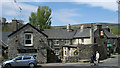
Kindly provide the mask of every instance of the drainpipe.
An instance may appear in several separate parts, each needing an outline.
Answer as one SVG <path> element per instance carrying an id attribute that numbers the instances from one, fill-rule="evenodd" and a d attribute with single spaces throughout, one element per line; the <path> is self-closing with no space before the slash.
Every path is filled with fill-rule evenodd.
<path id="1" fill-rule="evenodd" d="M 92 23 L 91 24 L 90 35 L 91 44 L 94 44 L 94 34 L 93 30 Z"/>

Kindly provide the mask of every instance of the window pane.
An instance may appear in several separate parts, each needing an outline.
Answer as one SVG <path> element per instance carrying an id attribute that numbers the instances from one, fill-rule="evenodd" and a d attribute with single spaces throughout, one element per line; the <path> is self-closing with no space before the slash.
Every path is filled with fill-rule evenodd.
<path id="1" fill-rule="evenodd" d="M 24 57 L 23 60 L 27 60 L 32 58 L 31 57 Z"/>
<path id="2" fill-rule="evenodd" d="M 25 44 L 31 44 L 31 40 L 26 40 Z"/>
<path id="3" fill-rule="evenodd" d="M 25 39 L 31 39 L 31 34 L 26 34 L 25 37 Z"/>
<path id="4" fill-rule="evenodd" d="M 24 38 L 24 42 L 25 46 L 34 46 L 32 45 L 33 43 L 33 35 L 30 33 L 25 33 Z"/>
<path id="5" fill-rule="evenodd" d="M 55 40 L 53 41 L 54 45 L 59 45 L 59 40 Z"/>
<path id="6" fill-rule="evenodd" d="M 22 60 L 22 57 L 18 57 L 14 60 Z"/>
<path id="7" fill-rule="evenodd" d="M 65 40 L 65 44 L 69 45 L 70 44 L 70 40 Z"/>

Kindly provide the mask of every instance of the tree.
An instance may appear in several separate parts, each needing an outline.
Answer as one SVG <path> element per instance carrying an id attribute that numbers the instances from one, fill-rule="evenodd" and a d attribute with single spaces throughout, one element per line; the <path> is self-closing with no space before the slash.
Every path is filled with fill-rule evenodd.
<path id="1" fill-rule="evenodd" d="M 2 24 L 2 30 L 5 30 L 6 29 L 5 24 L 6 26 L 6 18 L 2 17 L 2 22 L 1 20 Z"/>
<path id="2" fill-rule="evenodd" d="M 6 18 L 2 18 L 2 23 L 5 24 L 6 22 Z"/>
<path id="3" fill-rule="evenodd" d="M 37 10 L 37 13 L 33 12 L 31 12 L 31 17 L 30 15 L 29 20 L 30 24 L 36 27 L 38 27 L 39 24 L 40 26 L 40 28 L 43 29 L 47 29 L 51 27 L 51 16 L 50 18 L 51 12 L 51 8 L 50 8 L 47 6 L 39 6 Z"/>

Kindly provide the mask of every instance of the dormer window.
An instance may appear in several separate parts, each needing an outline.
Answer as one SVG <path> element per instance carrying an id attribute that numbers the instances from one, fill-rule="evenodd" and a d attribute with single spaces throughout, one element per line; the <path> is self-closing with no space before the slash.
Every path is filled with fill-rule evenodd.
<path id="1" fill-rule="evenodd" d="M 53 40 L 54 45 L 59 45 L 59 40 Z"/>
<path id="2" fill-rule="evenodd" d="M 70 40 L 65 40 L 65 45 L 70 45 Z"/>
<path id="3" fill-rule="evenodd" d="M 33 34 L 31 33 L 25 33 L 24 36 L 24 46 L 33 46 Z"/>

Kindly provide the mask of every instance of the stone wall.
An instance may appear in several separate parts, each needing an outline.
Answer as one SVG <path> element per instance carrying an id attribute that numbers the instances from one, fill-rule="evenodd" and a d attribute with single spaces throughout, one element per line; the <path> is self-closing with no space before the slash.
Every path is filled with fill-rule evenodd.
<path id="1" fill-rule="evenodd" d="M 92 53 L 94 53 L 93 46 L 96 46 L 94 45 L 79 45 L 78 48 L 79 54 L 79 58 L 82 59 L 90 59 Z"/>
<path id="2" fill-rule="evenodd" d="M 99 52 L 100 56 L 100 60 L 102 60 L 107 58 L 107 53 L 106 46 L 104 45 L 97 45 L 93 47 L 94 53 L 95 54 L 97 50 Z"/>
<path id="3" fill-rule="evenodd" d="M 79 56 L 71 56 L 67 57 L 64 57 L 64 61 L 62 61 L 66 63 L 69 62 L 67 63 L 72 62 L 77 62 L 81 59 L 80 58 Z"/>
<path id="4" fill-rule="evenodd" d="M 98 29 L 97 31 L 96 29 L 94 36 L 95 34 L 95 41 L 93 41 L 99 45 L 97 46 L 96 47 L 95 45 L 94 50 L 98 50 L 100 54 L 100 59 L 106 59 L 107 57 L 107 38 L 104 34 L 104 36 L 100 36 L 100 31 L 103 29 Z"/>
<path id="5" fill-rule="evenodd" d="M 64 62 L 79 62 L 79 60 L 85 60 L 89 61 L 91 58 L 91 54 L 94 54 L 94 57 L 96 55 L 96 51 L 99 51 L 100 55 L 100 60 L 105 59 L 107 58 L 106 49 L 104 46 L 100 46 L 97 44 L 91 44 L 89 45 L 78 45 L 77 50 L 78 48 L 78 56 L 70 56 L 64 57 Z"/>
<path id="6" fill-rule="evenodd" d="M 90 45 L 78 45 L 77 49 L 78 51 L 78 55 L 70 56 L 64 56 L 64 62 L 79 62 L 79 60 L 90 60 L 91 54 L 94 53 L 94 46 L 97 44 L 92 44 Z"/>
<path id="7" fill-rule="evenodd" d="M 105 46 L 104 45 L 92 44 L 93 45 L 89 45 L 79 46 L 79 58 L 82 59 L 89 59 L 90 61 L 91 54 L 92 54 L 96 55 L 96 51 L 98 51 L 100 54 L 100 60 L 108 58 L 107 57 L 107 51 Z"/>
<path id="8" fill-rule="evenodd" d="M 48 47 L 47 41 L 47 37 L 45 36 L 41 33 L 36 30 L 29 25 L 27 25 L 27 26 L 23 28 L 14 34 L 9 37 L 8 42 L 8 46 L 9 44 L 8 49 L 8 55 L 9 59 L 13 58 L 17 56 L 18 53 L 19 55 L 18 49 L 37 49 L 37 57 L 36 57 L 39 62 L 42 63 L 46 63 L 47 61 L 47 45 Z M 30 46 L 24 46 L 24 35 L 27 31 L 29 34 L 29 32 L 33 34 L 33 46 L 28 47 Z M 41 39 L 43 40 L 40 40 Z"/>

